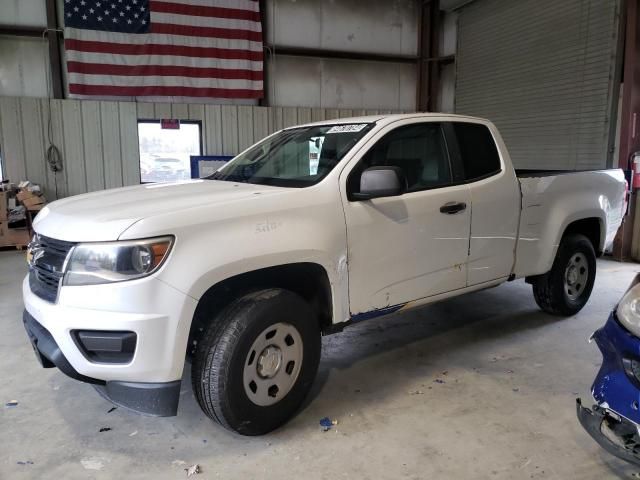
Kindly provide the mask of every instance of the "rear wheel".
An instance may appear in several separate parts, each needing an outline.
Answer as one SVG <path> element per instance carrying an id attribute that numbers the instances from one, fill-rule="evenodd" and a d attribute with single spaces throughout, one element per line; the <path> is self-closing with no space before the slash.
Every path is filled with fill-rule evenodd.
<path id="1" fill-rule="evenodd" d="M 573 315 L 580 311 L 589 299 L 595 281 L 596 271 L 596 259 L 595 252 L 591 243 L 583 234 L 571 234 L 563 237 L 551 270 L 547 274 L 539 276 L 533 283 L 533 291 L 536 302 L 541 309 L 551 314 L 567 316 Z"/>
<path id="2" fill-rule="evenodd" d="M 258 435 L 266 433 L 285 423 L 296 412 L 310 389 L 318 367 L 320 355 L 320 334 L 318 324 L 309 305 L 297 294 L 283 289 L 267 289 L 248 294 L 234 301 L 215 318 L 198 344 L 192 367 L 192 381 L 195 394 L 202 409 L 209 417 L 227 428 L 246 435 Z"/>

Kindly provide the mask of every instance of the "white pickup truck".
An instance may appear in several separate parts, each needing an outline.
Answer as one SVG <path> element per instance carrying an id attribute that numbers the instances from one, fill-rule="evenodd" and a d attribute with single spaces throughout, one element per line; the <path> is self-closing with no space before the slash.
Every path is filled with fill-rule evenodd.
<path id="1" fill-rule="evenodd" d="M 149 184 L 87 194 L 60 200 L 43 209 L 34 222 L 36 234 L 28 250 L 29 273 L 23 284 L 25 325 L 36 354 L 45 367 L 56 366 L 71 377 L 93 384 L 100 393 L 114 403 L 148 415 L 176 415 L 185 358 L 190 359 L 193 390 L 205 414 L 224 426 L 246 435 L 264 434 L 287 421 L 299 408 L 314 379 L 320 359 L 321 335 L 338 331 L 349 324 L 493 286 L 522 277 L 532 284 L 536 302 L 547 313 L 575 315 L 589 299 L 596 273 L 596 259 L 612 241 L 625 213 L 625 180 L 621 170 L 573 172 L 516 172 L 496 126 L 483 119 L 443 114 L 379 115 L 327 121 L 283 129 L 244 151 L 209 178 L 168 184 Z"/>

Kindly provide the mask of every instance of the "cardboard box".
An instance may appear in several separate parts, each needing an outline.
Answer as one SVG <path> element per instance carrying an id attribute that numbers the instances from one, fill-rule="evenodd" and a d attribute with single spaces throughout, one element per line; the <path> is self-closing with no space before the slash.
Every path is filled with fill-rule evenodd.
<path id="1" fill-rule="evenodd" d="M 38 196 L 32 196 L 34 197 L 29 197 L 22 200 L 23 205 L 29 209 L 34 206 L 44 204 L 46 203 L 46 199 L 44 197 Z"/>
<path id="2" fill-rule="evenodd" d="M 36 196 L 35 194 L 29 191 L 25 190 L 21 190 L 21 191 L 17 193 L 16 197 L 19 201 L 24 202 L 25 199 L 31 198 Z"/>

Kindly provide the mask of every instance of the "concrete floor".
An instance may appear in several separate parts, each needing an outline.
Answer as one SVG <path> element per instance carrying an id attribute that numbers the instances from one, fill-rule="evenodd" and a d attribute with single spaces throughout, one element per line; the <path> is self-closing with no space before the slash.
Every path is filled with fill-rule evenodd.
<path id="1" fill-rule="evenodd" d="M 195 478 L 222 479 L 399 479 L 527 478 L 570 479 L 630 478 L 637 470 L 606 454 L 582 431 L 575 417 L 575 396 L 591 400 L 588 391 L 601 359 L 596 346 L 586 341 L 592 331 L 602 325 L 638 269 L 637 265 L 600 261 L 597 282 L 589 305 L 575 318 L 556 319 L 537 310 L 529 286 L 520 281 L 392 317 L 370 321 L 324 339 L 321 370 L 308 404 L 288 425 L 269 435 L 251 439 L 230 433 L 207 419 L 200 411 L 193 396 L 187 371 L 177 418 L 147 418 L 118 409 L 110 413 L 111 404 L 100 398 L 91 387 L 72 380 L 53 369 L 45 370 L 38 366 L 21 324 L 20 282 L 25 272 L 24 253 L 0 252 L 0 473 L 0 480 L 33 478 L 96 479 L 184 479 L 184 467 L 198 462 L 204 472 Z M 338 420 L 337 427 L 322 433 L 317 422 L 325 415 Z M 13 408 L 4 405 L 13 399 L 20 403 Z M 109 427 L 113 430 L 99 433 L 101 427 Z"/>

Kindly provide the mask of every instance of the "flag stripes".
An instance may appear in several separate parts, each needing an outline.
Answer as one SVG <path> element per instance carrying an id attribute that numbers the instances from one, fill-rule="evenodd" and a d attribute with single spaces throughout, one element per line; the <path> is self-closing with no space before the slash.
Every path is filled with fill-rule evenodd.
<path id="1" fill-rule="evenodd" d="M 260 14 L 257 0 L 65 0 L 65 47 L 70 95 L 79 97 L 94 96 L 166 96 L 232 98 L 261 98 L 263 93 L 263 58 Z"/>

